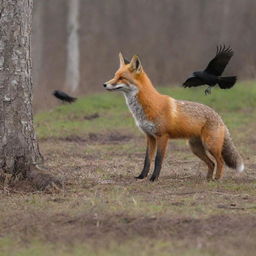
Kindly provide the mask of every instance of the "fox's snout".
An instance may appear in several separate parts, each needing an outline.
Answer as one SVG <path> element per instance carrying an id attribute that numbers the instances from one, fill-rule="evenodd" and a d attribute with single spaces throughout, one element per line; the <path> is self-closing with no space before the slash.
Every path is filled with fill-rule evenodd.
<path id="1" fill-rule="evenodd" d="M 108 82 L 103 83 L 103 87 L 107 90 L 113 90 L 115 88 L 115 84 L 113 84 L 108 81 Z"/>
<path id="2" fill-rule="evenodd" d="M 123 84 L 119 84 L 107 82 L 106 81 L 103 85 L 104 88 L 109 91 L 120 90 L 122 90 L 124 86 Z"/>

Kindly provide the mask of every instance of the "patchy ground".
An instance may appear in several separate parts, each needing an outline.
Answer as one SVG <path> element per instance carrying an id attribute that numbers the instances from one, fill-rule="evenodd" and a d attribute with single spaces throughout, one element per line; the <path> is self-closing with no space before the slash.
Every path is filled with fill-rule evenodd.
<path id="1" fill-rule="evenodd" d="M 133 177 L 139 174 L 143 164 L 145 147 L 144 136 L 138 132 L 123 105 L 117 112 L 117 120 L 113 111 L 107 100 L 97 108 L 93 108 L 87 113 L 67 112 L 68 119 L 72 116 L 71 124 L 55 112 L 50 115 L 58 119 L 60 124 L 54 123 L 50 116 L 48 122 L 42 117 L 36 124 L 45 125 L 45 130 L 39 133 L 41 150 L 45 160 L 45 168 L 63 181 L 64 189 L 47 192 L 38 192 L 26 182 L 18 182 L 15 187 L 7 186 L 2 183 L 0 194 L 0 255 L 147 255 L 255 255 L 256 245 L 256 139 L 254 132 L 256 127 L 255 118 L 248 117 L 248 112 L 244 108 L 238 109 L 237 115 L 243 114 L 246 118 L 239 120 L 246 125 L 237 124 L 231 110 L 224 114 L 224 119 L 231 123 L 231 131 L 235 142 L 245 160 L 246 171 L 240 175 L 226 167 L 224 179 L 219 182 L 206 182 L 206 166 L 192 154 L 184 141 L 171 141 L 166 159 L 158 182 L 152 183 L 147 180 L 137 181 Z M 74 124 L 77 120 L 86 122 L 88 130 L 82 133 Z M 105 115 L 110 119 L 109 123 L 104 121 Z M 56 112 L 61 113 L 67 110 L 62 108 Z M 125 127 L 118 121 L 122 117 Z M 78 106 L 71 105 L 67 111 Z M 111 126 L 111 115 L 114 125 Z M 113 101 L 115 108 L 118 104 Z M 214 104 L 218 105 L 218 98 Z M 46 137 L 46 128 L 49 133 Z"/>

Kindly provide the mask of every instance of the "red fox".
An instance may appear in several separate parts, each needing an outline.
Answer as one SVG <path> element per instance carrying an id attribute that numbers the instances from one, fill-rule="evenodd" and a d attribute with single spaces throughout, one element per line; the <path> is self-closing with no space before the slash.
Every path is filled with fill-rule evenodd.
<path id="1" fill-rule="evenodd" d="M 188 139 L 192 152 L 203 161 L 205 162 L 208 167 L 207 179 L 212 181 L 214 174 L 216 168 L 215 179 L 220 179 L 223 175 L 224 162 L 231 168 L 235 169 L 239 172 L 242 172 L 244 168 L 243 160 L 234 145 L 228 130 L 221 118 L 214 110 L 207 106 L 202 104 L 188 101 L 178 100 L 168 96 L 160 94 L 154 87 L 149 78 L 143 69 L 141 62 L 138 56 L 133 56 L 130 62 L 125 59 L 120 52 L 119 56 L 120 66 L 113 77 L 114 78 L 103 84 L 106 90 L 111 91 L 119 91 L 123 92 L 127 104 L 133 116 L 138 127 L 146 134 L 147 142 L 147 146 L 143 169 L 137 179 L 144 179 L 148 175 L 153 158 L 155 155 L 155 164 L 153 173 L 149 181 L 154 181 L 158 179 L 169 139 L 183 138 Z"/>

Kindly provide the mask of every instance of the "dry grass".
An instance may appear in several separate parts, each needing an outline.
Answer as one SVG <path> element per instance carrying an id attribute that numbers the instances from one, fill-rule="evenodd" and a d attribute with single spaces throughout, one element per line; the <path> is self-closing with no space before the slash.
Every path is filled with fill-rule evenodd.
<path id="1" fill-rule="evenodd" d="M 133 178 L 140 170 L 143 164 L 144 148 L 144 140 L 142 136 L 135 137 L 131 134 L 110 133 L 89 135 L 83 139 L 76 137 L 71 137 L 41 141 L 41 149 L 45 157 L 47 169 L 56 176 L 63 180 L 65 186 L 63 190 L 51 193 L 40 193 L 35 191 L 25 183 L 16 184 L 15 188 L 7 187 L 1 193 L 0 206 L 2 210 L 0 214 L 0 236 L 9 238 L 2 245 L 6 252 L 14 251 L 14 255 L 19 255 L 21 248 L 30 248 L 34 246 L 44 252 L 41 246 L 52 246 L 51 250 L 60 255 L 72 253 L 79 254 L 76 250 L 87 255 L 114 255 L 119 248 L 124 255 L 129 252 L 129 247 L 138 247 L 142 249 L 137 255 L 148 255 L 152 252 L 157 251 L 163 256 L 169 252 L 191 255 L 226 255 L 253 255 L 256 249 L 254 238 L 256 234 L 255 173 L 255 156 L 251 153 L 246 160 L 247 172 L 238 177 L 232 170 L 226 170 L 225 177 L 221 182 L 205 182 L 206 168 L 190 152 L 185 143 L 177 142 L 172 142 L 159 181 L 153 184 L 147 180 L 138 182 Z M 250 149 L 252 153 L 256 145 L 252 144 Z M 30 252 L 25 250 L 25 255 L 30 255 Z M 11 243 L 10 249 L 6 244 Z"/>

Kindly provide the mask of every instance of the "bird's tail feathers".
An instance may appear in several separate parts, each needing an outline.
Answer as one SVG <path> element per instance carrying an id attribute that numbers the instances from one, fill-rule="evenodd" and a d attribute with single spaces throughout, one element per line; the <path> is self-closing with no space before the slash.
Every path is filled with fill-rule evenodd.
<path id="1" fill-rule="evenodd" d="M 227 77 L 220 77 L 218 83 L 221 89 L 228 89 L 232 87 L 233 87 L 237 80 L 237 77 L 235 76 L 231 76 Z"/>
<path id="2" fill-rule="evenodd" d="M 68 100 L 69 103 L 72 103 L 76 101 L 78 99 L 74 97 L 72 97 L 70 96 Z"/>

